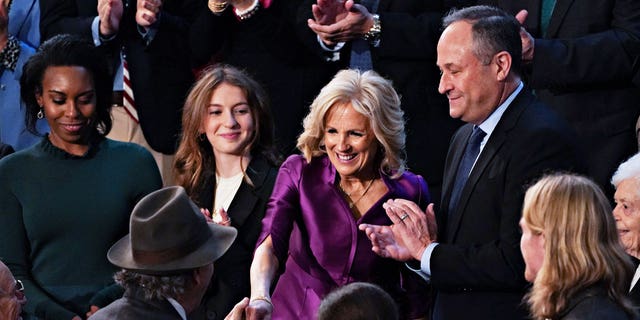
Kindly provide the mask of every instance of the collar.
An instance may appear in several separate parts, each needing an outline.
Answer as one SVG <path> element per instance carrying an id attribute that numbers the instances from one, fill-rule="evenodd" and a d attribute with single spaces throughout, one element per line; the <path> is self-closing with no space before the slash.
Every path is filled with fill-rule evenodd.
<path id="1" fill-rule="evenodd" d="M 7 43 L 4 49 L 0 53 L 0 68 L 5 68 L 11 70 L 12 72 L 15 71 L 20 53 L 20 46 L 18 40 L 14 36 L 10 35 L 9 36 Z"/>
<path id="2" fill-rule="evenodd" d="M 488 118 L 479 125 L 480 129 L 482 129 L 486 134 L 481 144 L 481 149 L 482 149 L 495 129 L 502 116 L 508 107 L 516 97 L 522 90 L 524 86 L 522 80 L 518 86 L 501 105 L 496 108 Z"/>
<path id="3" fill-rule="evenodd" d="M 187 320 L 186 313 L 185 309 L 183 307 L 179 302 L 172 298 L 166 297 L 167 301 L 171 304 L 178 313 L 183 320 Z"/>

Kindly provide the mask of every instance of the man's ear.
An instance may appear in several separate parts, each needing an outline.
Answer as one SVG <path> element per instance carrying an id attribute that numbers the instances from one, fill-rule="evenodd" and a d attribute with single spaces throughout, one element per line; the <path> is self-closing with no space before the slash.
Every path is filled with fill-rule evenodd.
<path id="1" fill-rule="evenodd" d="M 494 55 L 493 62 L 496 68 L 496 76 L 498 81 L 504 81 L 508 76 L 510 72 L 512 64 L 512 58 L 509 53 L 505 51 L 501 51 Z"/>
<path id="2" fill-rule="evenodd" d="M 208 268 L 208 264 L 204 266 L 200 267 L 193 270 L 191 275 L 192 277 L 193 285 L 196 286 L 200 285 L 210 280 L 205 278 L 207 275 L 206 269 Z"/>

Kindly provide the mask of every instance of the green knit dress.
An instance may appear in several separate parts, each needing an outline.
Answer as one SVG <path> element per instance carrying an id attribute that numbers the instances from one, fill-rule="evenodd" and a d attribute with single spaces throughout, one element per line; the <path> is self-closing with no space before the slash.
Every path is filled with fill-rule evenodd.
<path id="1" fill-rule="evenodd" d="M 90 301 L 97 293 L 111 285 L 116 268 L 107 261 L 106 254 L 111 245 L 128 233 L 129 217 L 134 206 L 140 198 L 162 186 L 161 178 L 153 158 L 145 149 L 135 144 L 119 142 L 103 138 L 98 139 L 84 156 L 73 156 L 52 145 L 47 136 L 38 144 L 0 160 L 0 257 L 11 270 L 15 277 L 23 281 L 28 302 L 24 309 L 29 315 L 44 319 L 70 319 L 76 315 L 84 317 L 90 306 Z"/>

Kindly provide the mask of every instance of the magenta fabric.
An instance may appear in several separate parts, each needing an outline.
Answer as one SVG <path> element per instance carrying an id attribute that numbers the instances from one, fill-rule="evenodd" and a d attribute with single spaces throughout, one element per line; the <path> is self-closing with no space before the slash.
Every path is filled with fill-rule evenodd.
<path id="1" fill-rule="evenodd" d="M 352 282 L 363 281 L 378 284 L 394 297 L 400 308 L 402 318 L 416 318 L 425 314 L 428 296 L 425 282 L 399 262 L 377 256 L 371 249 L 371 244 L 364 232 L 358 230 L 358 224 L 365 223 L 384 225 L 392 224 L 381 205 L 388 199 L 402 198 L 414 201 L 424 209 L 431 200 L 423 177 L 406 172 L 399 179 L 392 179 L 383 174 L 383 179 L 389 191 L 367 212 L 357 222 L 353 217 L 346 202 L 335 185 L 336 171 L 326 156 L 313 158 L 310 164 L 301 156 L 292 155 L 284 162 L 279 171 L 263 224 L 263 229 L 258 241 L 258 246 L 267 236 L 271 235 L 276 255 L 284 272 L 279 278 L 272 296 L 274 307 L 273 319 L 315 319 L 321 299 L 333 289 Z"/>

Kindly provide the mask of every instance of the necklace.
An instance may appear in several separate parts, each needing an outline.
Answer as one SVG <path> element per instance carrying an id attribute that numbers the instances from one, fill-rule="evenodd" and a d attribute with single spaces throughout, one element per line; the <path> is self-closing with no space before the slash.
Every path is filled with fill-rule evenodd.
<path id="1" fill-rule="evenodd" d="M 347 195 L 350 201 L 349 202 L 349 208 L 351 209 L 364 197 L 371 187 L 372 185 L 375 180 L 375 178 L 371 180 L 370 181 L 362 194 L 357 200 L 353 201 L 351 197 L 351 195 L 353 192 L 353 191 L 350 193 L 347 193 L 342 186 L 341 182 L 339 185 L 340 190 Z"/>

